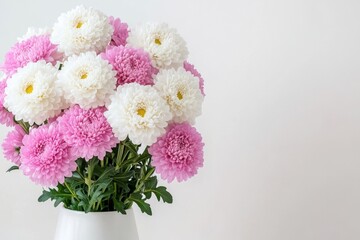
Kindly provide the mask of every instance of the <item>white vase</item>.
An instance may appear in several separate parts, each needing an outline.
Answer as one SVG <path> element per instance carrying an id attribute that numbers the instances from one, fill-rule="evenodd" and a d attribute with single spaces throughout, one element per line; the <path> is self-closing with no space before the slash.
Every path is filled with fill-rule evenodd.
<path id="1" fill-rule="evenodd" d="M 95 212 L 85 213 L 83 212 L 70 210 L 62 208 L 59 213 L 57 226 L 55 236 L 55 240 L 139 240 L 137 230 L 135 219 L 132 209 L 127 210 L 127 215 L 115 212 Z"/>

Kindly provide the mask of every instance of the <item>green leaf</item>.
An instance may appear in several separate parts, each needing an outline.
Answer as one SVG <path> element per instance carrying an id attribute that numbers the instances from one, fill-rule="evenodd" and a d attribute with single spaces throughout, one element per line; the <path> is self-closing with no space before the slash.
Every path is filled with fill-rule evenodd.
<path id="1" fill-rule="evenodd" d="M 45 190 L 44 189 L 42 195 L 38 198 L 38 202 L 44 202 L 50 199 L 51 197 L 51 196 L 50 192 L 49 192 Z"/>
<path id="2" fill-rule="evenodd" d="M 117 181 L 127 181 L 133 177 L 135 172 L 134 171 L 131 171 L 123 173 L 118 173 L 114 176 L 114 180 Z"/>
<path id="3" fill-rule="evenodd" d="M 118 210 L 116 211 L 123 213 L 121 214 L 126 214 L 125 208 L 125 204 L 123 202 L 119 201 L 114 197 L 113 199 L 115 210 Z"/>
<path id="4" fill-rule="evenodd" d="M 171 203 L 173 202 L 173 200 L 172 196 L 166 189 L 166 187 L 162 186 L 159 187 L 155 189 L 151 189 L 151 190 L 156 196 L 159 202 L 161 198 L 164 201 L 162 202 Z"/>
<path id="5" fill-rule="evenodd" d="M 16 170 L 20 169 L 19 168 L 19 166 L 15 165 L 11 167 L 5 172 L 10 172 Z"/>
<path id="6" fill-rule="evenodd" d="M 57 207 L 60 203 L 64 201 L 64 199 L 62 198 L 57 198 L 54 204 L 55 207 Z"/>
<path id="7" fill-rule="evenodd" d="M 133 143 L 129 142 L 125 142 L 123 143 L 133 154 L 137 155 L 137 148 Z"/>
<path id="8" fill-rule="evenodd" d="M 145 212 L 146 213 L 151 216 L 152 215 L 152 211 L 150 205 L 151 204 L 146 203 L 142 198 L 141 194 L 139 193 L 132 193 L 128 199 L 129 200 L 135 202 L 143 213 Z"/>
<path id="9" fill-rule="evenodd" d="M 144 192 L 144 195 L 146 199 L 150 199 L 152 194 L 151 191 L 147 191 L 149 192 Z"/>
<path id="10" fill-rule="evenodd" d="M 145 188 L 148 189 L 155 189 L 157 185 L 158 181 L 157 182 L 157 177 L 155 176 L 153 176 L 149 178 L 145 183 Z"/>

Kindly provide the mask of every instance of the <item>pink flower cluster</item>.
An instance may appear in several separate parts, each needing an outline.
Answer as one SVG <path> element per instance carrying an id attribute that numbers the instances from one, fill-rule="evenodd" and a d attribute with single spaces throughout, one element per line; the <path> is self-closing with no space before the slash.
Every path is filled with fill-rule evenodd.
<path id="1" fill-rule="evenodd" d="M 15 44 L 6 55 L 4 63 L 1 65 L 0 70 L 4 71 L 9 77 L 16 72 L 18 68 L 21 68 L 25 66 L 30 62 L 36 62 L 40 60 L 44 60 L 55 65 L 59 61 L 63 58 L 63 54 L 57 51 L 57 46 L 51 43 L 49 35 L 41 35 L 37 36 L 33 36 L 27 39 L 22 41 Z"/>
<path id="2" fill-rule="evenodd" d="M 203 147 L 202 138 L 195 128 L 185 122 L 180 124 L 173 124 L 169 126 L 166 133 L 158 139 L 158 141 L 149 148 L 149 152 L 152 156 L 152 165 L 156 167 L 156 172 L 160 173 L 162 178 L 167 180 L 168 182 L 172 182 L 175 178 L 180 182 L 188 179 L 197 173 L 197 169 L 203 166 Z"/>
<path id="3" fill-rule="evenodd" d="M 105 156 L 106 152 L 111 152 L 113 147 L 118 143 L 118 139 L 114 135 L 111 128 L 104 115 L 105 108 L 101 107 L 93 109 L 85 110 L 76 105 L 75 105 L 64 113 L 64 115 L 58 118 L 59 128 L 63 135 L 64 140 L 72 147 L 74 154 L 77 158 L 85 158 L 87 161 L 95 156 L 102 160 Z"/>
<path id="4" fill-rule="evenodd" d="M 6 83 L 7 79 L 3 79 L 5 80 L 0 81 L 0 123 L 5 125 L 8 126 L 14 126 L 15 124 L 14 119 L 14 115 L 5 108 L 4 105 L 5 89 L 7 84 Z"/>
<path id="5" fill-rule="evenodd" d="M 111 25 L 113 26 L 114 30 L 110 44 L 110 46 L 125 46 L 126 44 L 126 40 L 128 37 L 129 32 L 128 30 L 128 26 L 126 23 L 120 22 L 122 21 L 118 18 L 115 18 L 111 16 L 110 15 L 109 20 Z"/>
<path id="6" fill-rule="evenodd" d="M 117 85 L 123 85 L 123 84 L 136 82 L 142 85 L 153 85 L 153 75 L 157 73 L 157 69 L 152 66 L 150 58 L 148 54 L 141 49 L 137 49 L 121 46 L 116 47 L 108 48 L 105 53 L 100 55 L 111 64 L 113 68 L 117 73 L 116 77 L 117 79 Z"/>
<path id="7" fill-rule="evenodd" d="M 204 80 L 201 75 L 194 66 L 194 65 L 191 64 L 186 61 L 185 61 L 183 66 L 185 70 L 193 74 L 194 76 L 199 78 L 199 86 L 202 94 L 205 96 L 204 87 Z"/>
<path id="8" fill-rule="evenodd" d="M 3 151 L 5 158 L 9 160 L 15 164 L 19 166 L 21 164 L 20 157 L 20 150 L 23 145 L 22 141 L 25 135 L 25 131 L 23 129 L 20 125 L 16 125 L 14 129 L 10 132 L 9 132 L 2 145 Z"/>
<path id="9" fill-rule="evenodd" d="M 27 176 L 34 182 L 47 187 L 55 187 L 59 183 L 63 183 L 66 177 L 72 176 L 72 172 L 75 171 L 77 166 L 75 161 L 76 157 L 72 152 L 72 147 L 65 141 L 62 133 L 56 123 L 48 125 L 44 125 L 38 128 L 32 129 L 29 135 L 25 135 L 23 139 L 23 145 L 20 150 L 21 152 L 21 163 L 20 168 L 26 176 Z"/>

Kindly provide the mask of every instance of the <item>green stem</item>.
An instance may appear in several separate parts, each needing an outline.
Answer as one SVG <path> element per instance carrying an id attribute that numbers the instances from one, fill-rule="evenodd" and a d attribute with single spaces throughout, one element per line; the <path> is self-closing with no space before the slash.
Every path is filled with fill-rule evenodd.
<path id="1" fill-rule="evenodd" d="M 115 169 L 116 171 L 119 170 L 121 165 L 123 161 L 123 155 L 125 146 L 121 143 L 119 143 L 119 144 L 116 160 L 116 165 Z"/>
<path id="2" fill-rule="evenodd" d="M 91 188 L 92 182 L 92 176 L 96 161 L 95 157 L 94 159 L 93 157 L 89 162 L 88 169 L 88 173 L 86 179 L 85 177 L 85 182 L 88 187 L 88 195 L 90 195 Z"/>
<path id="3" fill-rule="evenodd" d="M 73 198 L 76 198 L 74 199 L 79 200 L 75 192 L 70 188 L 66 182 L 64 182 L 64 183 L 66 187 L 70 192 Z"/>

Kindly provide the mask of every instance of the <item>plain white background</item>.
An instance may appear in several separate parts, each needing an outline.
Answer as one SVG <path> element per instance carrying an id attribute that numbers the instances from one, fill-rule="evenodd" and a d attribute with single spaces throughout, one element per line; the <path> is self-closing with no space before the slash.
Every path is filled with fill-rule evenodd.
<path id="1" fill-rule="evenodd" d="M 147 21 L 164 21 L 176 28 L 187 41 L 190 52 L 190 60 L 204 75 L 206 87 L 206 97 L 203 108 L 203 115 L 197 120 L 197 127 L 202 133 L 206 143 L 205 154 L 205 166 L 196 177 L 185 183 L 167 185 L 175 200 L 173 205 L 166 205 L 153 201 L 153 216 L 149 217 L 136 212 L 140 240 L 317 240 L 360 240 L 360 93 L 360 2 L 356 0 L 235 0 L 127 1 L 123 0 L 105 1 L 57 1 L 37 0 L 27 1 L 0 1 L 0 59 L 16 40 L 30 26 L 40 27 L 45 26 L 51 27 L 60 13 L 68 10 L 81 3 L 97 8 L 109 15 L 118 16 L 132 27 Z M 42 190 L 19 173 L 4 173 L 11 164 L 1 158 L 0 165 L 0 240 L 52 240 L 58 210 L 49 203 L 41 204 L 36 201 Z M 2 127 L 0 131 L 2 140 L 8 129 Z"/>

